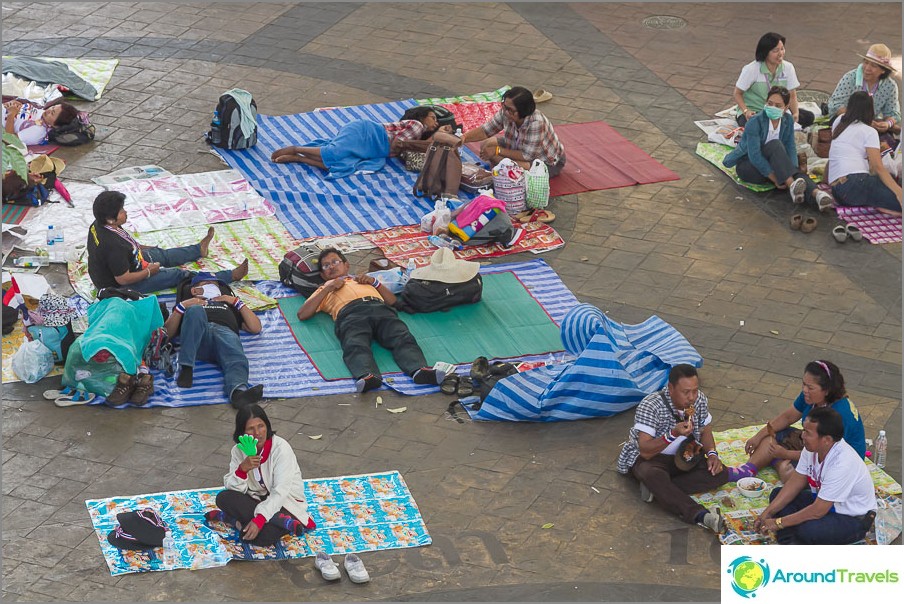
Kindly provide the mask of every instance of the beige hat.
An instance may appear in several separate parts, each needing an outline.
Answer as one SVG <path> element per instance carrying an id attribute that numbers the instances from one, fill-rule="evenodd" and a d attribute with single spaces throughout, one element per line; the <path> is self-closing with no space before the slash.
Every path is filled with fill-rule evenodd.
<path id="1" fill-rule="evenodd" d="M 892 54 L 890 50 L 886 45 L 880 43 L 878 44 L 873 44 L 868 50 L 866 54 L 867 55 L 857 54 L 862 58 L 867 60 L 881 67 L 889 70 L 894 74 L 896 70 L 891 64 L 891 58 Z"/>
<path id="2" fill-rule="evenodd" d="M 410 278 L 448 283 L 462 283 L 470 280 L 476 276 L 479 270 L 479 263 L 457 259 L 450 248 L 441 247 L 434 252 L 429 265 L 413 270 Z"/>
<path id="3" fill-rule="evenodd" d="M 29 164 L 29 172 L 37 174 L 42 174 L 50 172 L 54 172 L 58 175 L 62 172 L 65 167 L 65 162 L 58 158 L 51 157 L 48 155 L 37 155 Z"/>

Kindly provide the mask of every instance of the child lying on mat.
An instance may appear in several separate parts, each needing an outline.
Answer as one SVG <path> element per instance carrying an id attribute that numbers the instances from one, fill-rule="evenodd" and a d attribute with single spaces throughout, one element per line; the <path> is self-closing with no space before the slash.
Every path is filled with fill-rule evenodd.
<path id="1" fill-rule="evenodd" d="M 278 163 L 299 162 L 329 171 L 327 178 L 338 178 L 348 176 L 359 171 L 376 172 L 384 167 L 386 158 L 398 154 L 395 143 L 404 141 L 428 139 L 437 132 L 451 133 L 451 126 L 439 127 L 435 112 L 429 106 L 420 106 L 407 109 L 398 122 L 380 123 L 369 120 L 355 120 L 343 125 L 333 139 L 317 139 L 303 146 L 287 146 L 271 153 L 271 161 Z"/>

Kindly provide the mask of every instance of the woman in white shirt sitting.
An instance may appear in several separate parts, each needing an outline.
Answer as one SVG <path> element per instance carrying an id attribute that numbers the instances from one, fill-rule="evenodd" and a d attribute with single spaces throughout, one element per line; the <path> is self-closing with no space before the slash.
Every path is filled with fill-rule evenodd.
<path id="1" fill-rule="evenodd" d="M 874 118 L 873 100 L 867 92 L 857 91 L 850 96 L 845 113 L 837 118 L 833 124 L 832 144 L 829 153 L 828 174 L 836 204 L 846 206 L 871 206 L 883 213 L 898 216 L 902 216 L 902 188 L 889 173 L 882 162 L 878 132 L 871 126 Z"/>

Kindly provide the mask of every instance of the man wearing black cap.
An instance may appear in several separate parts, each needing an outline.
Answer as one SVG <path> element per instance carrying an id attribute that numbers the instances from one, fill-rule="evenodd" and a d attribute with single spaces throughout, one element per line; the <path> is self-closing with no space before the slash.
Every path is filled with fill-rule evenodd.
<path id="1" fill-rule="evenodd" d="M 174 336 L 181 331 L 181 344 L 179 354 L 180 371 L 176 384 L 182 388 L 191 388 L 193 381 L 193 368 L 196 359 L 206 360 L 216 364 L 223 370 L 226 393 L 232 405 L 237 409 L 247 404 L 259 401 L 263 395 L 263 384 L 248 388 L 249 364 L 239 337 L 240 328 L 252 334 L 259 334 L 262 328 L 259 318 L 235 296 L 229 286 L 210 273 L 201 272 L 177 291 L 178 303 L 165 323 L 166 332 Z"/>

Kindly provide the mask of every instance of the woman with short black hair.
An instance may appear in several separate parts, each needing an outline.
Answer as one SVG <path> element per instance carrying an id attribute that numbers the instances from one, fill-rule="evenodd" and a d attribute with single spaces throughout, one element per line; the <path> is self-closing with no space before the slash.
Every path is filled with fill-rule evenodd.
<path id="1" fill-rule="evenodd" d="M 77 118 L 79 111 L 75 106 L 65 102 L 53 102 L 42 108 L 36 104 L 17 100 L 11 100 L 3 104 L 2 118 L 4 130 L 9 133 L 18 135 L 25 145 L 40 145 L 48 142 L 48 135 L 51 129 L 69 124 Z"/>

